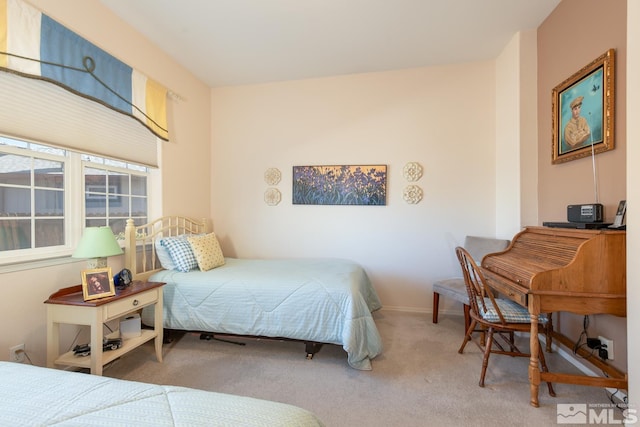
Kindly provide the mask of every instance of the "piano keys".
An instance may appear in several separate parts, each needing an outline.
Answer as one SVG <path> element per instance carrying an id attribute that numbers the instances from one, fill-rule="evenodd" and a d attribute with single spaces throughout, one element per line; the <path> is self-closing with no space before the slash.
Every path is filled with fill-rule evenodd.
<path id="1" fill-rule="evenodd" d="M 621 378 L 603 378 L 546 372 L 540 372 L 538 361 L 538 314 L 562 311 L 584 315 L 595 314 L 609 314 L 617 316 L 626 316 L 626 235 L 625 231 L 604 230 L 564 229 L 541 227 L 527 227 L 512 239 L 510 246 L 504 251 L 486 255 L 481 263 L 487 284 L 508 298 L 528 308 L 532 318 L 530 347 L 531 355 L 529 370 L 529 378 L 531 390 L 531 406 L 539 407 L 538 390 L 541 381 L 547 381 L 627 389 L 626 375 Z M 570 342 L 567 338 L 557 333 L 553 334 L 564 343 Z"/>

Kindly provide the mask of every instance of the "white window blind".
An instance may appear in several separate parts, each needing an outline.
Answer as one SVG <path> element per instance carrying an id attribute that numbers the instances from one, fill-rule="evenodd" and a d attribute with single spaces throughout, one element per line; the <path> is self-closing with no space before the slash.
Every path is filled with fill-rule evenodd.
<path id="1" fill-rule="evenodd" d="M 136 119 L 113 110 L 101 104 L 77 95 L 50 82 L 24 77 L 8 72 L 0 71 L 0 132 L 20 138 L 46 142 L 80 152 L 90 153 L 154 167 L 158 167 L 157 146 L 161 141 Z"/>

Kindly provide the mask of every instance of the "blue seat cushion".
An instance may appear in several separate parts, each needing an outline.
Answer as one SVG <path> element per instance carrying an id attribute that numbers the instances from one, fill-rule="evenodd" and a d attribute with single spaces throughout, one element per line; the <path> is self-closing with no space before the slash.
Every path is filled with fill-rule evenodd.
<path id="1" fill-rule="evenodd" d="M 531 318 L 528 309 L 511 300 L 498 298 L 495 298 L 495 302 L 507 323 L 529 323 Z M 484 311 L 480 301 L 478 304 L 481 314 L 484 320 L 495 323 L 501 321 L 489 298 L 485 298 L 486 311 Z M 547 320 L 547 314 L 540 314 L 538 320 L 540 324 L 546 324 Z"/>

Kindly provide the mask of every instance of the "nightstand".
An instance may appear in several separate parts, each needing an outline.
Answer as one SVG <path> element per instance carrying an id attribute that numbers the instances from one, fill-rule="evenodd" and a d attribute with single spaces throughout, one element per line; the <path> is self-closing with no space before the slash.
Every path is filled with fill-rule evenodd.
<path id="1" fill-rule="evenodd" d="M 51 368 L 60 365 L 89 368 L 92 375 L 102 375 L 103 366 L 150 340 L 155 339 L 155 348 L 157 361 L 162 363 L 163 323 L 163 301 L 162 286 L 166 283 L 134 281 L 126 289 L 118 290 L 116 296 L 84 301 L 81 285 L 61 289 L 50 296 L 45 302 L 47 309 L 47 367 Z M 103 323 L 120 318 L 150 305 L 155 305 L 154 329 L 141 329 L 141 336 L 123 340 L 122 347 L 114 350 L 103 352 Z M 59 324 L 89 325 L 91 332 L 91 356 L 75 356 L 72 350 L 60 355 L 59 344 Z"/>

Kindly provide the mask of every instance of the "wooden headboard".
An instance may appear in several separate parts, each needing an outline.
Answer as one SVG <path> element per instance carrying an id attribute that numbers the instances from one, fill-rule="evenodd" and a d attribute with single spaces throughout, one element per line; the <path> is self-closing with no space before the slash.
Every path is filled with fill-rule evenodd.
<path id="1" fill-rule="evenodd" d="M 127 220 L 125 230 L 125 267 L 131 271 L 135 280 L 146 280 L 154 273 L 163 269 L 156 255 L 155 240 L 161 237 L 177 236 L 184 234 L 192 234 L 207 233 L 211 231 L 211 223 L 208 219 L 194 220 L 186 217 L 176 216 L 164 216 L 146 224 L 136 226 L 131 218 Z"/>

